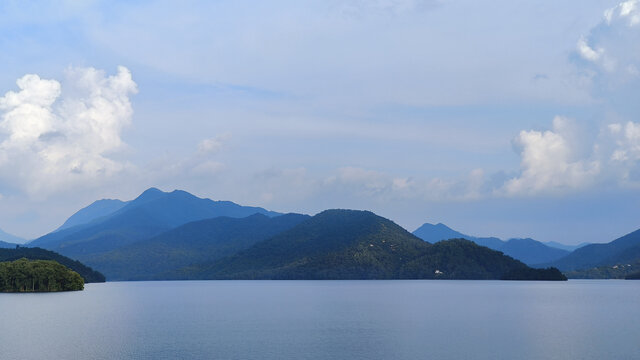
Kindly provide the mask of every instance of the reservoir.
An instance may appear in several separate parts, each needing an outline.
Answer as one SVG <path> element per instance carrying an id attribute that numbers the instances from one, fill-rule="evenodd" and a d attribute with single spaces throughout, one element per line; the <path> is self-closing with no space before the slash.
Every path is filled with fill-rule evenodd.
<path id="1" fill-rule="evenodd" d="M 575 280 L 564 282 L 467 281 L 204 281 L 114 282 L 88 285 L 80 292 L 21 294 L 0 294 L 0 359 L 371 359 L 623 359 L 640 358 L 640 281 L 592 280 Z"/>

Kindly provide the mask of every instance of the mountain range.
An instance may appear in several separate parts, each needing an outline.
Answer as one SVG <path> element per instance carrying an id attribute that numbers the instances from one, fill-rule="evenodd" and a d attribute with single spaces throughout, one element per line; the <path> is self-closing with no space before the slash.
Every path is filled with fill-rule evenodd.
<path id="1" fill-rule="evenodd" d="M 111 280 L 146 280 L 163 279 L 165 275 L 182 267 L 201 262 L 212 261 L 231 255 L 252 245 L 291 228 L 310 217 L 308 215 L 290 214 L 274 217 L 269 217 L 259 213 L 243 218 L 220 217 L 192 222 L 185 224 L 156 236 L 111 251 L 87 258 L 87 263 L 94 267 L 101 269 Z"/>
<path id="2" fill-rule="evenodd" d="M 391 221 L 366 211 L 330 210 L 312 216 L 297 214 L 282 214 L 257 207 L 242 206 L 232 202 L 203 199 L 183 191 L 164 192 L 151 187 L 135 199 L 128 201 L 105 199 L 99 200 L 75 213 L 56 230 L 27 244 L 42 247 L 80 261 L 104 273 L 109 280 L 210 279 L 232 279 L 249 278 L 262 279 L 409 278 L 488 279 L 539 278 L 556 277 L 553 272 L 545 273 L 527 267 L 558 267 L 575 277 L 592 276 L 594 266 L 609 266 L 613 262 L 628 261 L 627 267 L 616 267 L 615 274 L 635 270 L 635 260 L 640 265 L 640 233 L 635 232 L 610 243 L 587 245 L 571 252 L 531 239 L 510 239 L 506 241 L 493 237 L 477 237 L 465 235 L 442 224 L 424 224 L 412 234 Z M 612 276 L 612 271 L 595 271 L 602 276 Z M 592 267 L 590 273 L 575 274 L 586 267 Z"/>
<path id="3" fill-rule="evenodd" d="M 189 266 L 174 272 L 174 279 L 438 279 L 484 279 L 523 278 L 523 274 L 532 274 L 532 278 L 541 279 L 545 276 L 545 270 L 532 269 L 521 262 L 497 252 L 462 239 L 446 241 L 433 245 L 418 238 L 391 221 L 367 211 L 343 210 L 326 210 L 302 222 L 293 228 L 220 260 Z M 548 280 L 563 280 L 559 271 L 552 269 Z"/>
<path id="4" fill-rule="evenodd" d="M 64 227 L 34 240 L 28 245 L 46 248 L 83 261 L 97 254 L 106 252 L 144 240 L 189 222 L 222 216 L 242 218 L 257 213 L 269 216 L 275 216 L 280 214 L 262 208 L 241 206 L 227 201 L 217 201 L 199 198 L 184 191 L 163 192 L 155 188 L 150 188 L 135 199 L 124 204 L 109 203 L 111 207 L 117 209 L 111 213 L 106 213 L 104 199 L 92 204 L 73 215 L 70 219 L 74 218 L 69 227 Z M 85 219 L 86 223 L 75 224 L 78 219 Z"/>
<path id="5" fill-rule="evenodd" d="M 441 223 L 434 225 L 426 222 L 412 233 L 425 241 L 433 243 L 448 239 L 461 238 L 469 240 L 479 245 L 487 247 L 494 250 L 500 251 L 507 255 L 519 260 L 529 265 L 534 265 L 554 261 L 568 255 L 571 251 L 550 246 L 544 243 L 528 238 L 523 239 L 519 238 L 514 238 L 504 241 L 495 237 L 478 237 L 466 235 L 452 229 Z"/>

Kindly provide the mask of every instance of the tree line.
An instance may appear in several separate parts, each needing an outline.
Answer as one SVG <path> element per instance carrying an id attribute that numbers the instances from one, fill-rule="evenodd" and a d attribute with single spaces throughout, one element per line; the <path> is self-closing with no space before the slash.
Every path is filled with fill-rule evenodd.
<path id="1" fill-rule="evenodd" d="M 9 262 L 0 262 L 0 291 L 5 292 L 43 292 L 66 291 L 83 290 L 84 286 L 84 280 L 79 274 L 52 260 L 30 260 L 24 258 Z"/>

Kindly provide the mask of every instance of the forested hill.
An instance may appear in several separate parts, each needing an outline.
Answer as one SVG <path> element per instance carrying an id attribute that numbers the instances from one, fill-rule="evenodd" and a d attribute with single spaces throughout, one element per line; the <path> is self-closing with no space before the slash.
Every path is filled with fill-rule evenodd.
<path id="1" fill-rule="evenodd" d="M 418 238 L 391 221 L 367 211 L 341 210 L 327 210 L 274 237 L 257 243 L 251 247 L 236 254 L 219 260 L 189 266 L 172 273 L 169 278 L 180 279 L 503 279 L 542 279 L 565 280 L 564 276 L 557 270 L 539 270 L 530 268 L 521 262 L 485 247 L 479 246 L 470 241 L 460 239 L 440 242 L 433 245 Z"/>
<path id="2" fill-rule="evenodd" d="M 0 262 L 12 261 L 24 258 L 31 260 L 53 260 L 78 273 L 83 279 L 85 283 L 105 282 L 105 278 L 104 275 L 86 266 L 80 262 L 61 255 L 52 251 L 38 248 L 17 247 L 19 248 L 7 249 L 0 249 Z"/>
<path id="3" fill-rule="evenodd" d="M 78 273 L 53 260 L 29 260 L 24 258 L 13 261 L 0 262 L 0 292 L 45 292 L 68 291 L 84 290 L 84 280 Z"/>
<path id="4" fill-rule="evenodd" d="M 631 264 L 640 261 L 640 229 L 623 236 L 608 243 L 600 244 L 591 244 L 580 248 L 576 250 L 569 255 L 556 261 L 544 265 L 556 267 L 564 271 L 579 270 L 587 270 L 598 267 L 606 266 L 613 267 L 611 266 Z"/>

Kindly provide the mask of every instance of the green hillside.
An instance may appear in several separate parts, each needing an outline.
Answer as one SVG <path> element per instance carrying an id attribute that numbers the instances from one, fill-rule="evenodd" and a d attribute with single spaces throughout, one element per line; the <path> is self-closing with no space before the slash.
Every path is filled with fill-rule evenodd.
<path id="1" fill-rule="evenodd" d="M 524 264 L 500 253 L 464 240 L 446 241 L 433 245 L 418 238 L 391 221 L 367 211 L 341 210 L 327 210 L 305 221 L 293 228 L 227 258 L 185 267 L 171 274 L 170 278 L 179 279 L 438 279 L 500 279 L 510 274 L 516 279 L 521 272 L 523 279 L 544 278 L 543 270 L 530 269 Z M 563 279 L 562 275 L 558 271 L 558 279 Z"/>
<path id="2" fill-rule="evenodd" d="M 630 264 L 640 260 L 640 230 L 637 230 L 608 243 L 600 244 L 591 244 L 577 249 L 570 254 L 554 262 L 544 265 L 556 267 L 565 272 L 580 270 L 586 270 L 601 267 L 612 267 L 616 265 Z"/>
<path id="3" fill-rule="evenodd" d="M 0 249 L 0 262 L 12 261 L 24 258 L 31 260 L 52 260 L 78 273 L 83 278 L 85 283 L 105 282 L 105 278 L 102 274 L 85 265 L 78 261 L 69 258 L 48 250 L 37 248 L 17 247 L 19 248 L 7 249 Z"/>

